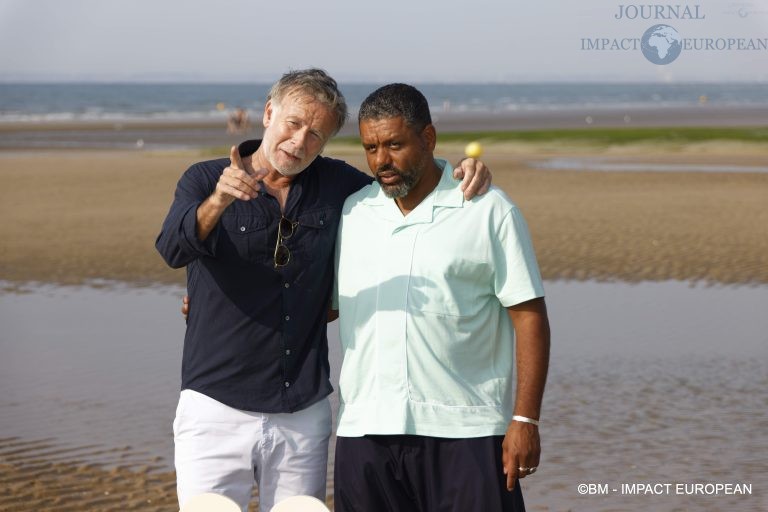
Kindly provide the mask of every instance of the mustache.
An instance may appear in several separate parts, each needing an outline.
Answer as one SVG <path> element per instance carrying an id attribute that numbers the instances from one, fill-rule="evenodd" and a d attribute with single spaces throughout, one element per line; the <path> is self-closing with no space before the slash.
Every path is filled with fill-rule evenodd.
<path id="1" fill-rule="evenodd" d="M 376 170 L 376 174 L 378 175 L 384 172 L 394 172 L 398 174 L 402 174 L 402 171 L 391 164 L 385 164 L 381 166 L 379 166 Z"/>
<path id="2" fill-rule="evenodd" d="M 297 150 L 289 146 L 285 147 L 281 145 L 276 148 L 286 153 L 295 158 L 300 159 L 304 158 L 305 154 L 305 150 Z"/>

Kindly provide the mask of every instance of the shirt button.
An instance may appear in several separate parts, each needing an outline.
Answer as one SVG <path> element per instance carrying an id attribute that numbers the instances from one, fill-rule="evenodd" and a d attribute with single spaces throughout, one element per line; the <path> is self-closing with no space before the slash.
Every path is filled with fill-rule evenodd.
<path id="1" fill-rule="evenodd" d="M 290 349 L 286 349 L 285 352 L 286 355 L 290 355 L 291 354 L 291 350 Z"/>
<path id="2" fill-rule="evenodd" d="M 285 318 L 286 321 L 289 321 L 290 320 L 290 316 L 288 315 L 286 315 Z"/>
<path id="3" fill-rule="evenodd" d="M 241 232 L 243 232 L 247 229 L 246 228 L 245 226 L 241 226 L 240 229 Z"/>
<path id="4" fill-rule="evenodd" d="M 285 288 L 289 288 L 290 286 L 290 284 L 289 283 L 285 283 L 284 286 Z"/>
<path id="5" fill-rule="evenodd" d="M 290 387 L 290 382 L 286 381 L 284 384 L 286 388 Z"/>

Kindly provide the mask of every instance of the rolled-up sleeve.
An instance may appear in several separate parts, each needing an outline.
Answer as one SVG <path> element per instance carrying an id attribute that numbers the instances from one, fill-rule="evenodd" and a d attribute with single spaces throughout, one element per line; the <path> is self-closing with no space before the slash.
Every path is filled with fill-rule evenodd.
<path id="1" fill-rule="evenodd" d="M 197 164 L 189 168 L 182 176 L 178 182 L 173 202 L 163 224 L 161 231 L 156 240 L 155 246 L 168 265 L 173 268 L 180 268 L 202 256 L 215 256 L 219 230 L 218 224 L 204 241 L 200 241 L 197 236 L 197 208 L 214 191 L 216 181 L 223 168 L 216 160 Z"/>

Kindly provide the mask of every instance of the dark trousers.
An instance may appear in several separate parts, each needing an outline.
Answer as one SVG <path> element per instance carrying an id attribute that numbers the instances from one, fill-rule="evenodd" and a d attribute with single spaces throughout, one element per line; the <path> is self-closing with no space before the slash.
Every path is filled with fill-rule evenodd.
<path id="1" fill-rule="evenodd" d="M 525 508 L 519 482 L 512 491 L 507 491 L 502 462 L 502 436 L 461 439 L 453 439 L 408 435 L 378 435 L 359 437 L 337 437 L 334 482 L 335 512 L 524 512 Z"/>

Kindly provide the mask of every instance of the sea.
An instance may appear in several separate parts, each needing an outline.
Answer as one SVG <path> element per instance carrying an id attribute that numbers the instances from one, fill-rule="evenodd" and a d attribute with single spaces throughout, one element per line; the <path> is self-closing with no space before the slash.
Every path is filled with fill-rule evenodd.
<path id="1" fill-rule="evenodd" d="M 138 121 L 194 122 L 223 120 L 231 109 L 242 108 L 257 114 L 262 110 L 271 84 L 117 83 L 1 83 L 0 88 L 0 123 L 26 123 L 104 121 L 109 122 Z M 668 83 L 650 84 L 562 83 L 496 84 L 480 83 L 452 84 L 425 83 L 416 85 L 426 96 L 434 112 L 500 113 L 562 111 L 572 109 L 628 109 L 632 110 L 695 107 L 703 104 L 726 108 L 768 107 L 768 85 L 764 83 Z M 376 83 L 341 83 L 341 88 L 353 114 L 369 92 L 384 84 Z"/>

